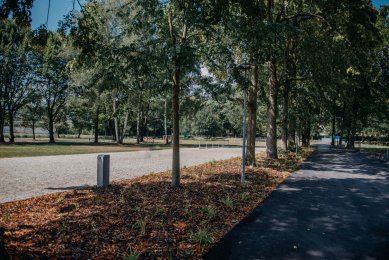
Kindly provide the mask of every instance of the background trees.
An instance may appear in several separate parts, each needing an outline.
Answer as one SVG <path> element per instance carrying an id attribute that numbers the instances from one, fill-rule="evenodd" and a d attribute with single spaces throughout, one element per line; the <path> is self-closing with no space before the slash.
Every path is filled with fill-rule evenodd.
<path id="1" fill-rule="evenodd" d="M 50 135 L 50 142 L 54 142 L 54 133 L 66 128 L 78 136 L 85 132 L 93 131 L 95 143 L 99 142 L 99 135 L 108 133 L 116 143 L 122 144 L 126 135 L 135 136 L 137 143 L 142 143 L 146 136 L 172 135 L 173 156 L 172 187 L 179 187 L 179 136 L 238 137 L 242 136 L 242 99 L 246 89 L 248 94 L 248 164 L 255 165 L 255 142 L 259 136 L 265 138 L 268 159 L 278 159 L 277 139 L 281 139 L 281 149 L 294 151 L 297 145 L 308 146 L 312 137 L 323 133 L 341 136 L 340 142 L 352 148 L 356 139 L 371 135 L 388 135 L 388 6 L 375 10 L 369 1 L 275 1 L 271 0 L 241 1 L 219 0 L 189 1 L 128 1 L 99 0 L 85 2 L 80 11 L 68 15 L 57 32 L 49 32 L 43 26 L 32 32 L 28 25 L 31 1 L 5 1 L 0 12 L 1 23 L 0 68 L 0 143 L 5 141 L 3 128 L 10 125 L 10 142 L 14 141 L 12 130 L 14 118 L 21 117 L 25 124 L 34 128 L 38 120 L 46 122 Z M 251 68 L 245 72 L 238 70 L 243 62 Z"/>

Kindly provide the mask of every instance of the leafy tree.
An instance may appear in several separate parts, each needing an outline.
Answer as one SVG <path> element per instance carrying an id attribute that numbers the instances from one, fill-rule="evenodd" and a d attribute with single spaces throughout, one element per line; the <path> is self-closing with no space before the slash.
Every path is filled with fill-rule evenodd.
<path id="1" fill-rule="evenodd" d="M 39 87 L 40 94 L 43 98 L 45 106 L 49 135 L 50 143 L 55 143 L 54 134 L 54 125 L 61 111 L 65 106 L 65 102 L 68 95 L 69 79 L 69 70 L 67 66 L 69 58 L 68 54 L 63 50 L 66 46 L 66 38 L 58 33 L 48 32 L 45 30 L 47 29 L 40 27 L 35 34 L 36 48 L 39 54 L 39 64 L 36 69 L 37 78 L 36 83 Z"/>

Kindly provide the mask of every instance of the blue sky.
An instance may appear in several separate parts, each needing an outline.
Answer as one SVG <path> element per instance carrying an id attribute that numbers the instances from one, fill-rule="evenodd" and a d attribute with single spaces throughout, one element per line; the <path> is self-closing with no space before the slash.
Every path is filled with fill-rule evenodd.
<path id="1" fill-rule="evenodd" d="M 56 30 L 58 23 L 58 21 L 62 19 L 64 15 L 73 9 L 73 4 L 74 0 L 51 0 L 50 12 L 49 13 L 48 28 L 51 30 Z M 32 10 L 32 25 L 33 29 L 38 28 L 41 24 L 45 24 L 47 15 L 48 7 L 49 0 L 34 0 L 34 4 Z M 373 0 L 373 4 L 378 7 L 384 4 L 389 4 L 389 0 Z M 80 9 L 78 4 L 75 0 L 75 5 L 76 9 Z M 81 4 L 84 0 L 79 0 Z"/>

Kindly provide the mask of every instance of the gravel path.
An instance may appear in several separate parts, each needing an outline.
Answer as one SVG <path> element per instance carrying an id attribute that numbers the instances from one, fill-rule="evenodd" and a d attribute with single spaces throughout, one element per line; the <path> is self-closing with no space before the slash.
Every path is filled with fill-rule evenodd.
<path id="1" fill-rule="evenodd" d="M 73 155 L 51 156 L 0 159 L 0 203 L 28 198 L 41 195 L 88 186 L 96 185 L 96 174 L 97 154 L 84 154 L 82 155 Z M 152 172 L 159 172 L 171 169 L 172 151 L 168 150 L 127 152 L 111 153 L 111 168 L 110 179 L 115 180 L 132 178 Z M 199 164 L 214 160 L 221 160 L 241 155 L 241 148 L 221 148 L 209 149 L 187 148 L 181 150 L 181 167 Z M 264 150 L 260 148 L 258 151 Z"/>

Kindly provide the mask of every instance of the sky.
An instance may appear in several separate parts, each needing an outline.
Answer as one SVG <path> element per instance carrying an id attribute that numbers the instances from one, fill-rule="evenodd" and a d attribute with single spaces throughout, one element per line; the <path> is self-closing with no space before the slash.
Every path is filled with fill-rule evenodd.
<path id="1" fill-rule="evenodd" d="M 51 0 L 49 16 L 48 23 L 48 28 L 51 30 L 56 30 L 58 25 L 59 20 L 61 20 L 67 13 L 73 9 L 73 2 L 75 2 L 75 9 L 80 9 L 79 5 L 77 1 L 71 0 Z M 32 28 L 35 29 L 41 25 L 46 23 L 46 19 L 48 11 L 48 6 L 49 0 L 34 0 L 32 11 Z M 378 7 L 384 4 L 389 4 L 389 0 L 373 0 L 374 6 Z M 84 2 L 84 0 L 79 0 L 80 4 Z"/>

